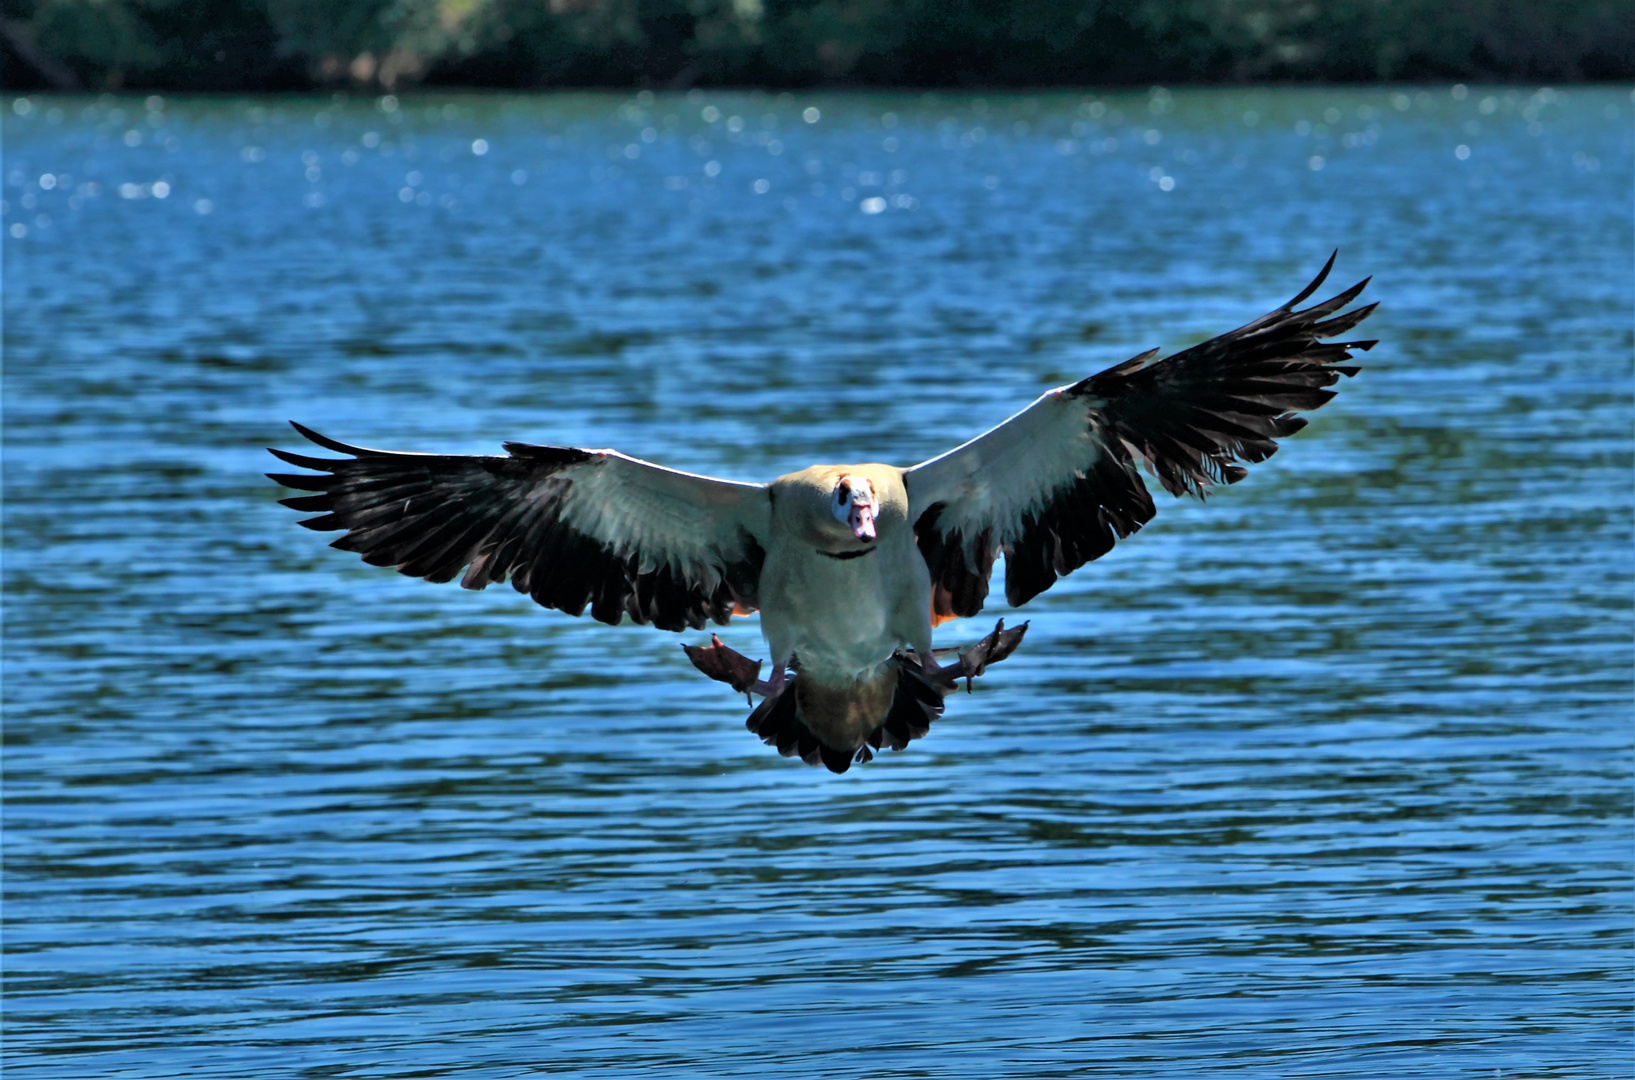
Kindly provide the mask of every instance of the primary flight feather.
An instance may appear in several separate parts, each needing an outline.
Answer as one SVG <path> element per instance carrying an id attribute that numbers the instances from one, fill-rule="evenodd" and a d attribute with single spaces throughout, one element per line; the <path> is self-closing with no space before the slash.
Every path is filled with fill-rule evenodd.
<path id="1" fill-rule="evenodd" d="M 311 472 L 269 474 L 274 481 L 310 494 L 282 500 L 294 509 L 319 513 L 301 525 L 345 533 L 331 545 L 408 575 L 480 589 L 505 580 L 543 606 L 616 624 L 625 619 L 677 632 L 757 611 L 772 654 L 772 675 L 716 641 L 687 651 L 702 671 L 762 699 L 747 725 L 783 753 L 841 772 L 886 745 L 898 750 L 927 731 L 957 679 L 974 677 L 1015 649 L 1026 626 L 996 631 L 945 667 L 932 652 L 933 625 L 982 610 L 994 562 L 1004 555 L 1006 601 L 1018 607 L 1142 527 L 1156 512 L 1141 469 L 1177 497 L 1236 482 L 1306 423 L 1298 414 L 1326 404 L 1340 375 L 1355 375 L 1351 351 L 1371 349 L 1375 341 L 1330 342 L 1368 317 L 1374 304 L 1345 311 L 1367 280 L 1322 303 L 1296 310 L 1326 279 L 1334 258 L 1296 298 L 1244 326 L 1161 360 L 1153 350 L 1073 384 L 1052 390 L 1000 425 L 953 450 L 906 469 L 883 464 L 819 465 L 761 484 L 737 483 L 674 470 L 609 451 L 505 442 L 506 457 L 389 452 L 350 446 L 294 424 L 306 439 L 346 457 L 313 457 L 272 448 L 281 460 Z"/>

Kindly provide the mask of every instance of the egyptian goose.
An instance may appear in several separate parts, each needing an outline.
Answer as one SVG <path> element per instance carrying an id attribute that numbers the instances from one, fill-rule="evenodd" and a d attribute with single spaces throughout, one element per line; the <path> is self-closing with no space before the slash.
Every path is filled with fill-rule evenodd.
<path id="1" fill-rule="evenodd" d="M 1304 310 L 1294 310 L 1327 278 L 1334 257 L 1295 299 L 1247 325 L 1158 361 L 1152 350 L 1077 382 L 1047 392 L 1012 418 L 953 450 L 907 469 L 884 464 L 817 465 L 764 484 L 736 483 L 669 469 L 616 452 L 505 442 L 506 457 L 394 453 L 346 445 L 295 424 L 306 439 L 346 457 L 319 458 L 271 449 L 284 462 L 316 473 L 268 474 L 280 484 L 315 494 L 282 500 L 296 510 L 321 513 L 300 523 L 315 530 L 345 530 L 332 545 L 404 574 L 475 589 L 506 580 L 547 608 L 678 631 L 757 611 L 771 652 L 772 674 L 718 642 L 685 648 L 701 671 L 763 699 L 747 725 L 782 752 L 841 773 L 886 744 L 897 750 L 928 730 L 956 679 L 973 677 L 1014 650 L 1026 628 L 1002 626 L 945 667 L 932 652 L 933 625 L 982 610 L 995 560 L 1005 556 L 1005 600 L 1019 607 L 1151 520 L 1156 510 L 1138 469 L 1143 465 L 1171 495 L 1197 494 L 1247 475 L 1240 462 L 1262 462 L 1306 422 L 1294 413 L 1326 404 L 1339 375 L 1353 376 L 1351 350 L 1368 350 L 1375 341 L 1323 342 L 1361 323 L 1375 305 L 1344 312 L 1368 281 Z"/>

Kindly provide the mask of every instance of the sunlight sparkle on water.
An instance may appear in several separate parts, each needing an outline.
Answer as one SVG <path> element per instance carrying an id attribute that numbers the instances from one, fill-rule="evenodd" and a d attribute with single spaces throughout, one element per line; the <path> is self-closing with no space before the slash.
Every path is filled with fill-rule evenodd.
<path id="1" fill-rule="evenodd" d="M 1614 1075 L 1627 1073 L 1631 443 L 1628 88 L 1431 87 L 760 95 L 721 90 L 314 99 L 24 95 L 4 107 L 6 617 L 5 1052 L 40 1077 L 316 1075 L 341 1063 L 368 1075 L 554 1076 L 841 1080 L 867 1075 L 1148 1077 Z M 1282 304 L 1338 246 L 1341 259 L 1318 299 L 1373 273 L 1362 371 L 1275 456 L 1201 505 L 1156 492 L 1152 523 L 1015 614 L 996 575 L 988 617 L 1033 618 L 1027 645 L 910 748 L 835 778 L 782 758 L 744 732 L 745 702 L 696 675 L 667 634 L 542 611 L 508 587 L 472 593 L 371 568 L 296 526 L 263 473 L 293 417 L 337 437 L 408 451 L 499 453 L 499 439 L 618 448 L 679 467 L 754 481 L 819 460 L 921 461 L 1056 387 L 1156 346 L 1172 353 Z M 733 647 L 761 656 L 754 617 L 718 629 Z M 954 621 L 937 643 L 964 644 L 989 627 Z"/>

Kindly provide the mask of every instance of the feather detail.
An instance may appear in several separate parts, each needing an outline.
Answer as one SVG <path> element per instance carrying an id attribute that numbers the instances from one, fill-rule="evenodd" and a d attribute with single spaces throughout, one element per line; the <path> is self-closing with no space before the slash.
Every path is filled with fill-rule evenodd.
<path id="1" fill-rule="evenodd" d="M 320 515 L 299 522 L 311 529 L 345 531 L 331 546 L 359 554 L 365 562 L 438 583 L 459 578 L 468 590 L 506 581 L 544 606 L 578 616 L 589 605 L 593 618 L 613 624 L 625 619 L 674 631 L 728 621 L 732 612 L 755 610 L 763 548 L 755 533 L 764 533 L 765 489 L 667 470 L 614 452 L 507 442 L 505 457 L 397 453 L 350 446 L 295 423 L 296 430 L 317 445 L 347 457 L 317 458 L 272 448 L 279 459 L 317 474 L 268 474 L 279 483 L 312 494 L 283 499 L 284 506 Z"/>

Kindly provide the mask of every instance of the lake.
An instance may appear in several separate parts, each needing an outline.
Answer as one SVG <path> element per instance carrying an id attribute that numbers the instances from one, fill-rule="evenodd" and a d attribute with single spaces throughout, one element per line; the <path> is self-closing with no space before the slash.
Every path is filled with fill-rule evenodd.
<path id="1" fill-rule="evenodd" d="M 1632 206 L 1635 102 L 1627 88 L 1436 87 L 1017 94 L 691 94 L 222 99 L 37 97 L 4 101 L 4 1037 L 7 1073 L 33 1077 L 1000 1077 L 1627 1077 L 1632 953 Z M 364 566 L 278 505 L 268 444 L 296 448 L 290 418 L 356 445 L 495 454 L 502 439 L 617 449 L 688 470 L 757 481 L 822 460 L 921 461 L 994 424 L 1042 392 L 1156 346 L 1170 352 L 1257 317 L 1296 293 L 1338 247 L 1333 290 L 1373 274 L 1366 368 L 1274 458 L 1203 505 L 1159 496 L 1155 522 L 1026 607 L 944 625 L 938 645 L 973 643 L 999 617 L 1033 620 L 1024 648 L 956 698 L 926 738 L 839 777 L 779 757 L 744 729 L 744 700 L 693 671 L 673 634 L 569 618 L 501 588 L 474 594 Z M 751 658 L 766 655 L 752 618 L 721 633 Z"/>

